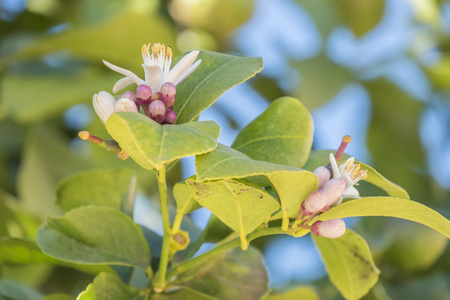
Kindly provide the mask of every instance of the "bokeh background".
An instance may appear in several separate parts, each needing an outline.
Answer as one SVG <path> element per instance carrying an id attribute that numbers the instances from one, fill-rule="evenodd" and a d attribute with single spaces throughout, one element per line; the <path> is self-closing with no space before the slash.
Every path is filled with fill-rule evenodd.
<path id="1" fill-rule="evenodd" d="M 450 1 L 424 0 L 155 0 L 0 0 L 0 224 L 0 235 L 31 236 L 46 217 L 61 214 L 55 203 L 55 188 L 61 179 L 78 171 L 91 169 L 124 167 L 134 169 L 139 179 L 136 220 L 158 231 L 160 219 L 154 208 L 156 186 L 152 174 L 141 169 L 131 160 L 123 161 L 77 138 L 77 131 L 87 130 L 101 137 L 109 136 L 91 107 L 92 95 L 101 90 L 110 91 L 119 76 L 101 64 L 104 59 L 142 75 L 140 49 L 143 44 L 159 42 L 171 46 L 176 55 L 192 49 L 202 49 L 263 58 L 265 67 L 256 77 L 230 90 L 200 116 L 201 120 L 215 120 L 221 127 L 220 142 L 230 146 L 237 132 L 267 108 L 271 101 L 286 95 L 298 98 L 313 114 L 315 129 L 313 149 L 336 149 L 345 133 L 353 137 L 347 152 L 374 167 L 385 176 L 405 188 L 413 199 L 433 208 L 449 217 L 450 201 Z M 367 239 L 381 273 L 380 281 L 364 299 L 448 299 L 450 283 L 450 250 L 445 237 L 422 226 L 392 219 L 366 218 L 345 221 Z M 342 299 L 337 290 L 330 284 L 319 255 L 309 237 L 299 239 L 276 237 L 255 242 L 264 254 L 272 289 L 286 289 L 304 284 L 314 286 L 323 299 Z M 0 277 L 13 279 L 46 292 L 78 292 L 93 278 L 72 269 L 43 265 L 8 265 L 0 264 Z M 185 159 L 169 173 L 172 184 L 194 173 L 193 159 Z M 30 223 L 29 232 L 19 231 L 7 218 L 10 211 Z M 199 210 L 190 217 L 202 229 L 210 215 L 206 210 Z M 377 195 L 383 192 L 367 184 L 361 184 L 361 195 Z"/>

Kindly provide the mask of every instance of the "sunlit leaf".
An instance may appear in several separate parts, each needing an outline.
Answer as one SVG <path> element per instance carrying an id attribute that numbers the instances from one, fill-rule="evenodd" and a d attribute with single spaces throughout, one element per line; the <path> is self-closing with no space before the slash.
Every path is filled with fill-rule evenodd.
<path id="1" fill-rule="evenodd" d="M 218 298 L 206 295 L 206 294 L 193 290 L 189 288 L 180 288 L 173 292 L 156 294 L 152 297 L 152 300 L 171 300 L 175 299 L 180 300 L 217 300 Z"/>
<path id="2" fill-rule="evenodd" d="M 306 287 L 301 287 L 295 288 L 283 293 L 271 294 L 269 296 L 262 298 L 265 300 L 300 300 L 298 299 L 307 300 L 320 300 L 319 296 L 317 294 L 313 288 L 308 287 L 304 286 Z"/>
<path id="3" fill-rule="evenodd" d="M 144 168 L 151 170 L 155 168 L 160 169 L 163 165 L 180 158 L 205 153 L 214 149 L 217 145 L 217 140 L 220 129 L 216 123 L 212 121 L 193 122 L 177 125 L 160 125 L 149 118 L 141 114 L 125 112 L 112 114 L 107 121 L 107 128 L 109 133 L 134 160 Z"/>
<path id="4" fill-rule="evenodd" d="M 294 98 L 284 97 L 276 100 L 258 117 L 240 131 L 236 139 L 231 147 L 247 155 L 253 159 L 268 162 L 297 167 L 302 167 L 307 160 L 311 149 L 313 134 L 313 124 L 312 119 L 309 113 L 299 101 Z"/>
<path id="5" fill-rule="evenodd" d="M 201 51 L 198 57 L 202 61 L 199 67 L 186 79 L 177 87 L 177 92 L 176 101 L 173 109 L 177 114 L 176 124 L 189 122 L 193 121 L 202 111 L 210 106 L 227 90 L 240 83 L 252 77 L 261 70 L 263 66 L 261 58 L 248 58 L 206 51 Z"/>
<path id="6" fill-rule="evenodd" d="M 130 300 L 135 300 L 140 299 L 139 291 L 132 287 L 124 283 L 117 277 L 113 275 L 105 273 L 100 273 L 94 280 L 94 282 L 88 285 L 85 291 L 84 291 L 76 298 L 79 300 L 101 300 L 105 299 Z"/>
<path id="7" fill-rule="evenodd" d="M 369 248 L 365 240 L 360 236 L 349 229 L 347 229 L 345 234 L 341 238 L 332 239 L 314 236 L 314 239 L 321 253 L 327 269 L 331 281 L 346 299 L 359 299 L 369 292 L 369 291 L 378 280 L 378 276 L 380 272 L 375 265 Z"/>
<path id="8" fill-rule="evenodd" d="M 195 210 L 201 207 L 198 203 L 198 202 L 194 200 L 193 196 L 193 192 L 191 188 L 184 182 L 179 182 L 174 185 L 173 192 L 173 194 L 177 204 L 177 213 L 179 213 L 186 214 Z"/>

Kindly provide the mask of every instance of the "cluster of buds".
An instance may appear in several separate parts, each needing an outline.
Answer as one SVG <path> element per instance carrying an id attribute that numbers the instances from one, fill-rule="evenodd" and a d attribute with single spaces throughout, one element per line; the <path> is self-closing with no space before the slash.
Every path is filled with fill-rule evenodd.
<path id="1" fill-rule="evenodd" d="M 334 219 L 326 221 L 317 221 L 310 226 L 307 225 L 314 217 L 326 211 L 331 207 L 340 204 L 344 198 L 359 198 L 359 192 L 354 186 L 361 180 L 367 178 L 367 171 L 361 170 L 359 164 L 354 164 L 354 157 L 349 158 L 347 161 L 339 165 L 339 161 L 343 154 L 346 147 L 351 141 L 350 136 L 344 136 L 341 144 L 335 155 L 330 154 L 330 164 L 327 166 L 320 166 L 312 172 L 318 177 L 319 186 L 318 189 L 310 193 L 306 199 L 302 202 L 301 209 L 293 225 L 294 227 L 311 229 L 314 235 L 335 238 L 342 236 L 346 229 L 344 221 L 338 219 Z"/>
<path id="2" fill-rule="evenodd" d="M 113 88 L 113 93 L 116 93 L 127 85 L 134 83 L 138 85 L 134 93 L 130 91 L 123 93 L 120 98 L 116 101 L 114 97 L 107 92 L 103 91 L 93 96 L 93 105 L 97 114 L 105 124 L 111 113 L 125 111 L 139 113 L 141 109 L 151 119 L 161 124 L 173 124 L 177 118 L 176 114 L 172 109 L 175 102 L 176 90 L 176 86 L 194 71 L 202 61 L 198 60 L 194 63 L 200 51 L 193 51 L 185 55 L 171 70 L 172 52 L 171 48 L 158 43 L 151 46 L 150 44 L 142 46 L 143 65 L 145 76 L 145 80 L 140 78 L 132 72 L 114 65 L 106 61 L 103 61 L 107 67 L 125 76 L 116 83 Z"/>

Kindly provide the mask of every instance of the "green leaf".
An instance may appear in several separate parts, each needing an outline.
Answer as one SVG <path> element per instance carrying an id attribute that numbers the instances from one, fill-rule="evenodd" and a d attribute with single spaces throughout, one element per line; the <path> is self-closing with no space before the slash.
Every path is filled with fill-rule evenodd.
<path id="1" fill-rule="evenodd" d="M 89 264 L 113 264 L 134 266 L 139 267 L 145 270 L 149 266 L 150 260 L 150 251 L 145 238 L 139 226 L 133 222 L 133 220 L 126 215 L 114 209 L 106 207 L 90 206 L 84 206 L 72 210 L 60 218 L 48 218 L 48 225 L 40 228 L 36 237 L 38 244 L 44 253 L 55 258 L 65 261 Z"/>
<path id="2" fill-rule="evenodd" d="M 202 60 L 200 66 L 187 78 L 177 87 L 177 98 L 173 109 L 177 114 L 176 124 L 192 122 L 202 111 L 210 106 L 227 90 L 238 84 L 243 82 L 252 77 L 263 68 L 262 58 L 248 58 L 206 51 L 200 51 L 198 58 Z"/>
<path id="3" fill-rule="evenodd" d="M 283 293 L 277 294 L 270 294 L 269 296 L 262 298 L 265 300 L 316 300 L 320 300 L 319 296 L 317 294 L 313 288 L 307 287 L 298 287 Z"/>
<path id="4" fill-rule="evenodd" d="M 347 229 L 345 234 L 341 238 L 332 239 L 314 236 L 314 239 L 322 255 L 324 261 L 331 281 L 346 299 L 359 299 L 368 293 L 378 280 L 378 277 L 380 272 L 375 265 L 369 248 L 365 240 L 360 236 L 349 229 Z"/>
<path id="5" fill-rule="evenodd" d="M 231 147 L 247 155 L 252 159 L 296 167 L 302 167 L 307 160 L 312 146 L 313 130 L 313 122 L 310 114 L 300 102 L 294 98 L 288 97 L 284 97 L 276 100 L 258 117 L 240 131 Z"/>
<path id="6" fill-rule="evenodd" d="M 42 300 L 75 300 L 75 297 L 65 294 L 51 294 L 53 295 L 48 295 L 41 299 Z"/>
<path id="7" fill-rule="evenodd" d="M 135 196 L 136 184 L 136 178 L 133 172 L 127 169 L 114 169 L 110 170 L 98 170 L 81 172 L 66 178 L 59 183 L 57 190 L 57 204 L 66 211 L 82 206 L 89 205 L 95 205 L 108 207 L 123 211 L 130 216 L 132 216 Z"/>
<path id="8" fill-rule="evenodd" d="M 262 262 L 262 254 L 255 248 L 251 247 L 246 251 L 237 248 L 227 251 L 208 260 L 204 263 L 185 272 L 177 276 L 174 285 L 181 285 L 206 294 L 222 299 L 260 299 L 267 291 L 268 279 L 266 271 Z"/>
<path id="9" fill-rule="evenodd" d="M 370 166 L 358 161 L 355 161 L 355 164 L 360 164 L 362 170 L 367 170 L 367 177 L 364 181 L 368 182 L 384 190 L 389 196 L 402 198 L 409 199 L 409 196 L 405 189 L 387 179 L 373 168 Z M 329 163 L 329 154 L 335 152 L 331 150 L 319 150 L 317 151 L 311 151 L 311 153 L 308 161 L 304 168 L 311 171 L 320 166 L 327 166 Z M 344 154 L 341 160 L 343 162 L 351 156 Z"/>
<path id="10" fill-rule="evenodd" d="M 35 241 L 28 239 L 24 239 L 12 237 L 5 237 L 0 240 L 0 260 L 4 263 L 26 264 L 33 263 L 56 263 L 56 260 L 44 254 L 38 246 Z"/>
<path id="11" fill-rule="evenodd" d="M 125 112 L 111 114 L 107 121 L 107 128 L 109 133 L 132 158 L 145 169 L 160 169 L 163 165 L 175 160 L 183 157 L 201 154 L 211 151 L 216 148 L 220 128 L 214 121 L 194 122 L 178 125 L 160 125 L 144 115 L 135 113 Z"/>
<path id="12" fill-rule="evenodd" d="M 111 299 L 120 300 L 129 300 L 138 299 L 140 296 L 139 291 L 132 287 L 123 283 L 120 279 L 113 275 L 105 273 L 101 273 L 95 278 L 93 283 L 89 284 L 85 291 L 79 294 L 77 298 L 79 300 L 107 300 Z"/>
<path id="13" fill-rule="evenodd" d="M 201 207 L 198 203 L 193 197 L 193 192 L 191 188 L 184 182 L 179 182 L 174 185 L 173 192 L 174 197 L 176 201 L 177 207 L 177 214 L 186 214 L 191 212 Z"/>
<path id="14" fill-rule="evenodd" d="M 221 144 L 218 144 L 217 148 L 213 151 L 203 155 L 196 156 L 196 171 L 197 175 L 196 180 L 198 181 L 224 179 L 225 178 L 241 178 L 251 176 L 275 173 L 285 171 L 299 171 L 300 169 L 292 167 L 265 162 L 253 160 L 244 154 L 238 151 Z"/>
<path id="15" fill-rule="evenodd" d="M 343 203 L 332 208 L 317 217 L 317 220 L 328 220 L 332 219 L 359 216 L 379 216 L 394 217 L 408 220 L 425 225 L 443 234 L 448 238 L 450 238 L 450 221 L 437 212 L 415 201 L 405 199 L 389 197 L 367 197 L 364 198 L 353 200 Z"/>
<path id="16" fill-rule="evenodd" d="M 212 297 L 194 290 L 188 288 L 184 288 L 182 287 L 181 289 L 174 291 L 176 292 L 166 293 L 156 294 L 152 296 L 151 300 L 216 300 L 219 298 Z"/>
<path id="17" fill-rule="evenodd" d="M 6 279 L 0 279 L 0 298 L 5 297 L 12 300 L 39 300 L 43 297 L 41 294 L 26 286 L 16 282 Z"/>
<path id="18" fill-rule="evenodd" d="M 196 182 L 191 180 L 186 183 L 191 186 L 195 192 L 194 197 L 200 204 L 208 209 L 223 222 L 234 230 L 240 235 L 243 249 L 246 249 L 246 235 L 252 232 L 259 226 L 270 218 L 271 214 L 279 209 L 279 204 L 274 198 L 257 186 L 247 182 L 244 183 L 231 180 L 224 180 L 212 182 Z"/>

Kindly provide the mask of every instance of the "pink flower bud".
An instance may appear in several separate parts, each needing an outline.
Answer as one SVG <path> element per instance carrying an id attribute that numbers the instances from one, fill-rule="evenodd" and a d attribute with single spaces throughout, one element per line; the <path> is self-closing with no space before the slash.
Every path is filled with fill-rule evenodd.
<path id="1" fill-rule="evenodd" d="M 136 89 L 136 95 L 139 99 L 139 102 L 142 106 L 147 105 L 150 103 L 152 95 L 152 90 L 149 85 L 144 84 L 140 84 Z"/>
<path id="2" fill-rule="evenodd" d="M 341 219 L 330 219 L 332 220 L 322 221 L 317 221 L 312 225 L 311 230 L 314 235 L 318 236 L 322 236 L 328 238 L 336 238 L 340 237 L 344 234 L 346 230 L 346 226 L 344 221 Z"/>
<path id="3" fill-rule="evenodd" d="M 127 98 L 121 98 L 116 102 L 114 110 L 116 112 L 138 112 L 135 102 Z"/>
<path id="4" fill-rule="evenodd" d="M 301 206 L 302 212 L 305 215 L 312 215 L 312 214 L 325 208 L 325 207 L 328 203 L 328 198 L 326 194 L 323 190 L 317 190 L 310 193 L 307 198 L 303 201 Z"/>
<path id="5" fill-rule="evenodd" d="M 104 124 L 106 121 L 113 112 L 114 114 L 114 109 L 116 102 L 115 98 L 112 95 L 105 91 L 101 91 L 93 96 L 93 106 L 95 111 Z"/>
<path id="6" fill-rule="evenodd" d="M 160 100 L 165 104 L 166 108 L 170 108 L 174 105 L 176 93 L 176 88 L 174 84 L 170 82 L 166 82 L 161 86 L 160 95 Z"/>
<path id="7" fill-rule="evenodd" d="M 321 166 L 317 168 L 312 172 L 318 177 L 319 185 L 319 189 L 322 189 L 326 182 L 328 182 L 330 178 L 330 173 L 329 169 L 323 166 Z"/>
<path id="8" fill-rule="evenodd" d="M 149 117 L 156 122 L 161 123 L 164 121 L 166 111 L 165 110 L 165 106 L 163 102 L 159 100 L 154 100 L 156 101 L 151 102 L 149 106 Z"/>
<path id="9" fill-rule="evenodd" d="M 164 123 L 169 124 L 174 124 L 176 120 L 177 115 L 176 114 L 173 110 L 169 109 L 168 109 L 165 114 L 165 118 Z"/>
<path id="10" fill-rule="evenodd" d="M 138 101 L 136 96 L 133 92 L 129 91 L 127 91 L 123 93 L 120 98 L 126 98 L 133 101 L 134 102 Z"/>
<path id="11" fill-rule="evenodd" d="M 343 193 L 346 187 L 345 180 L 341 178 L 333 178 L 327 182 L 324 186 L 323 189 L 326 193 L 328 198 L 328 206 L 332 206 L 335 202 L 337 202 Z"/>

